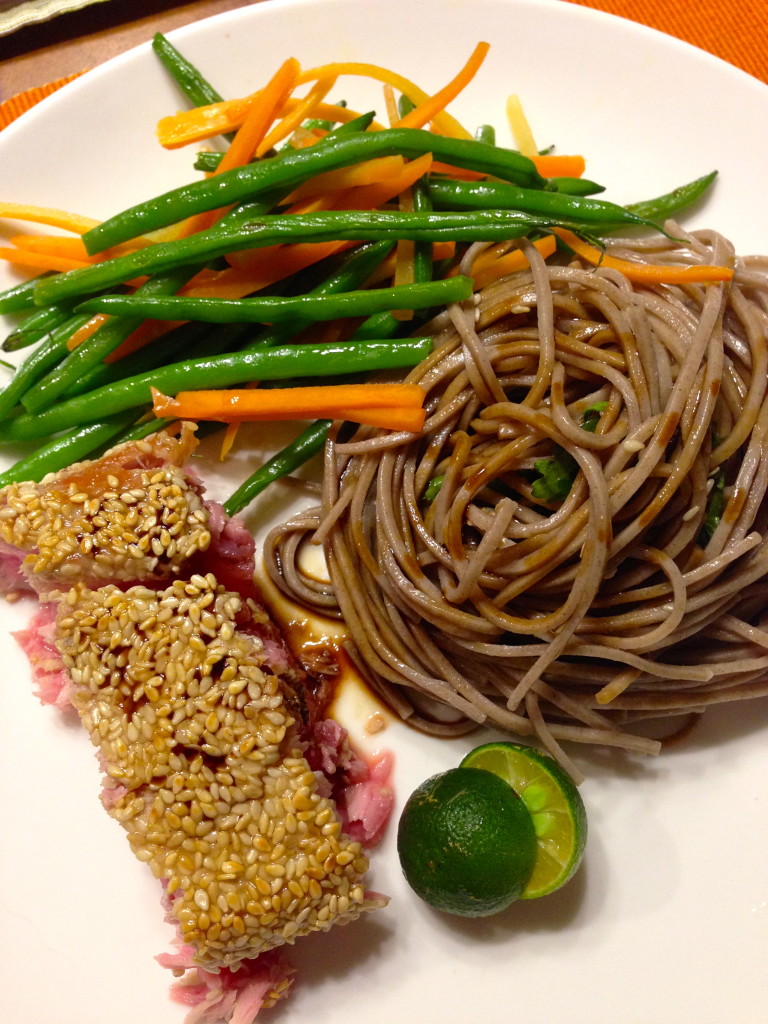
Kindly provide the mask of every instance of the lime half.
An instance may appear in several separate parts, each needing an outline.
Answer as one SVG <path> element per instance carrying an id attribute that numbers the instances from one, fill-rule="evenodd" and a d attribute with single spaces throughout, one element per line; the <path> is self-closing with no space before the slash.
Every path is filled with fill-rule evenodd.
<path id="1" fill-rule="evenodd" d="M 553 758 L 529 746 L 506 742 L 495 742 L 476 747 L 461 762 L 462 767 L 480 768 L 499 776 L 522 798 L 532 817 L 537 841 L 536 866 L 520 898 L 533 899 L 554 892 L 571 878 L 581 863 L 587 839 L 587 815 L 582 798 L 573 780 Z"/>
<path id="2" fill-rule="evenodd" d="M 436 909 L 461 916 L 478 917 L 497 913 L 521 896 L 531 876 L 537 857 L 537 843 L 531 816 L 514 790 L 498 777 L 486 771 L 459 767 L 433 776 L 416 789 L 405 805 L 399 822 L 397 844 L 401 866 L 409 884 L 419 897 Z"/>

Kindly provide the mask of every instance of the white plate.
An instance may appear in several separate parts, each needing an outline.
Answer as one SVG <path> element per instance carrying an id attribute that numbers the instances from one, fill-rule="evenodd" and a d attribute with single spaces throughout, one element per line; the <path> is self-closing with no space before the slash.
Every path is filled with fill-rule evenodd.
<path id="1" fill-rule="evenodd" d="M 584 758 L 591 835 L 584 870 L 562 893 L 484 921 L 457 922 L 433 914 L 410 895 L 399 873 L 392 833 L 374 858 L 372 884 L 393 896 L 389 909 L 336 933 L 302 940 L 292 954 L 300 975 L 291 999 L 263 1017 L 278 1024 L 337 1024 L 342 1018 L 384 1024 L 400 1019 L 435 1024 L 568 1021 L 572 1024 L 760 1024 L 768 1013 L 768 802 L 765 783 L 766 701 L 712 711 L 688 740 L 653 762 L 598 756 Z M 254 88 L 290 53 L 307 66 L 327 60 L 359 59 L 388 64 L 433 90 L 450 77 L 480 37 L 494 44 L 479 77 L 453 109 L 469 125 L 502 121 L 506 94 L 520 93 L 540 143 L 588 155 L 588 175 L 610 185 L 609 197 L 622 202 L 652 196 L 717 167 L 722 173 L 715 194 L 691 221 L 729 232 L 741 251 L 768 251 L 765 169 L 768 165 L 768 87 L 672 38 L 591 10 L 547 0 L 277 0 L 226 14 L 176 32 L 172 38 L 226 95 L 240 95 Z M 33 698 L 23 657 L 4 633 L 2 760 L 0 1019 L 11 1024 L 182 1024 L 183 1010 L 167 1001 L 167 977 L 151 957 L 167 947 L 170 931 L 161 921 L 155 882 L 130 853 L 122 832 L 99 808 L 97 769 L 87 738 Z M 154 141 L 155 119 L 182 105 L 146 45 L 89 74 L 23 117 L 0 136 L 0 194 L 4 199 L 64 207 L 99 217 L 190 178 L 188 153 L 160 153 Z M 399 802 L 423 777 L 457 762 L 468 743 L 436 743 L 395 727 L 381 741 L 396 749 Z M 334 91 L 361 106 L 381 103 L 378 93 L 349 80 Z M 4 630 L 21 626 L 29 610 L 19 605 L 0 609 Z M 259 502 L 250 514 L 254 527 L 286 500 L 284 495 Z M 248 471 L 242 454 L 230 469 L 240 478 Z"/>

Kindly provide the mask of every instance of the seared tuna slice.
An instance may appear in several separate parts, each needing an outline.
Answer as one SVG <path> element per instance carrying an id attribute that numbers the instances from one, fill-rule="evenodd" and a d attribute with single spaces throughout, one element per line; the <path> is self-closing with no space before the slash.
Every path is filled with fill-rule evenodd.
<path id="1" fill-rule="evenodd" d="M 210 574 L 176 581 L 163 592 L 139 586 L 124 591 L 109 585 L 93 591 L 79 584 L 60 601 L 55 641 L 71 678 L 70 697 L 101 756 L 112 787 L 104 804 L 126 830 L 133 851 L 166 884 L 172 916 L 178 922 L 183 942 L 194 949 L 196 962 L 209 970 L 231 967 L 306 933 L 344 923 L 387 901 L 363 887 L 368 862 L 360 843 L 345 835 L 333 801 L 324 795 L 304 754 L 306 746 L 284 696 L 298 681 L 282 655 L 275 667 L 259 634 L 267 614 L 255 602 L 228 591 Z"/>
<path id="2" fill-rule="evenodd" d="M 96 585 L 104 581 L 128 581 L 166 579 L 179 575 L 183 564 L 210 545 L 209 514 L 203 503 L 201 485 L 180 468 L 197 445 L 193 426 L 184 424 L 178 437 L 161 431 L 144 440 L 118 445 L 99 459 L 76 464 L 39 482 L 13 483 L 0 491 L 0 584 L 5 591 L 26 590 L 44 592 L 83 580 Z"/>

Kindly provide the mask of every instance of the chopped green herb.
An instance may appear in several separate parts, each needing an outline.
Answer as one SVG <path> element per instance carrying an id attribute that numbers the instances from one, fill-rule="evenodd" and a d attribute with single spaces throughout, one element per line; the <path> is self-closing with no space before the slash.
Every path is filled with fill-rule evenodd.
<path id="1" fill-rule="evenodd" d="M 714 480 L 707 505 L 706 515 L 698 537 L 698 542 L 703 548 L 708 544 L 722 517 L 725 505 L 725 497 L 724 493 L 725 477 L 723 470 L 719 469 L 713 480 Z"/>
<path id="2" fill-rule="evenodd" d="M 608 406 L 608 401 L 600 401 L 589 406 L 582 414 L 581 426 L 588 431 L 594 433 L 602 413 Z"/>
<path id="3" fill-rule="evenodd" d="M 531 488 L 532 495 L 539 500 L 549 502 L 566 499 L 578 471 L 578 465 L 575 459 L 560 447 L 556 445 L 554 457 L 547 459 L 540 459 L 535 462 L 535 471 L 540 474 L 533 482 Z M 607 401 L 597 402 L 585 409 L 582 415 L 581 425 L 584 430 L 594 433 L 601 414 L 608 405 Z"/>
<path id="4" fill-rule="evenodd" d="M 424 492 L 424 497 L 426 501 L 432 502 L 436 497 L 441 487 L 444 480 L 444 476 L 437 476 L 430 480 Z"/>
<path id="5" fill-rule="evenodd" d="M 564 500 L 567 496 L 578 471 L 578 465 L 571 455 L 556 445 L 554 457 L 550 458 L 537 460 L 534 464 L 536 472 L 540 474 L 533 482 L 531 486 L 531 493 L 538 500 L 549 502 L 557 500 Z"/>

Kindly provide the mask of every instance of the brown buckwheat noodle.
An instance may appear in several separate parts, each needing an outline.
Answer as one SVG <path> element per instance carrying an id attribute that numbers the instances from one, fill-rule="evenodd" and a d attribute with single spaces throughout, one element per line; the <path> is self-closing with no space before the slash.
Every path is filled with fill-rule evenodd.
<path id="1" fill-rule="evenodd" d="M 527 242 L 530 269 L 492 283 L 465 304 L 449 307 L 426 328 L 436 341 L 433 354 L 407 377 L 426 388 L 427 423 L 421 435 L 360 428 L 353 434 L 335 434 L 326 446 L 322 503 L 272 532 L 266 550 L 269 571 L 284 590 L 313 610 L 342 616 L 349 630 L 351 655 L 379 693 L 403 718 L 428 731 L 451 736 L 483 722 L 522 737 L 535 737 L 568 764 L 560 743 L 577 741 L 655 753 L 659 744 L 626 728 L 635 719 L 702 711 L 707 705 L 768 694 L 768 501 L 768 398 L 768 258 L 737 258 L 729 241 L 712 231 L 685 232 L 669 223 L 673 237 L 613 240 L 609 252 L 636 261 L 725 264 L 736 268 L 732 284 L 637 285 L 615 270 L 562 261 L 548 266 Z M 323 542 L 331 583 L 320 582 L 301 569 L 301 545 L 312 540 Z M 570 474 L 560 495 L 541 494 L 542 461 L 555 457 Z M 460 267 L 467 274 L 485 244 L 469 248 Z"/>

